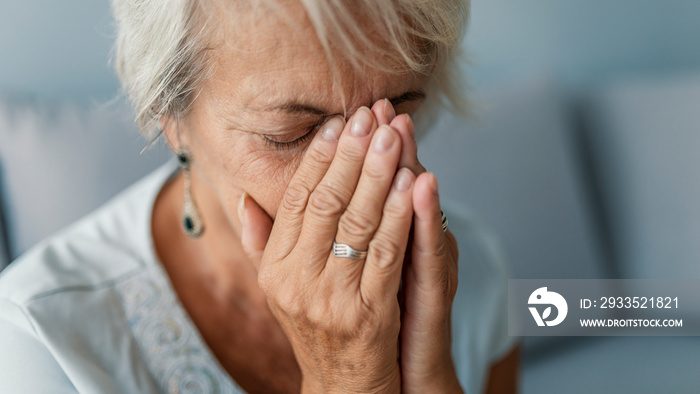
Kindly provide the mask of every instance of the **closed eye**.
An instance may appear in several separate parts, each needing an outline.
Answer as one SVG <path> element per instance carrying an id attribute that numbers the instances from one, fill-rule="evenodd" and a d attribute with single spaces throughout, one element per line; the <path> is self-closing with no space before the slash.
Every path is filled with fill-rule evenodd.
<path id="1" fill-rule="evenodd" d="M 298 138 L 294 140 L 286 142 L 276 140 L 272 138 L 268 135 L 262 135 L 265 144 L 269 146 L 273 146 L 276 150 L 281 151 L 286 150 L 290 150 L 297 147 L 308 140 L 313 137 L 320 127 L 327 121 L 329 117 L 325 117 L 322 121 L 308 128 L 307 129 L 305 134 Z"/>

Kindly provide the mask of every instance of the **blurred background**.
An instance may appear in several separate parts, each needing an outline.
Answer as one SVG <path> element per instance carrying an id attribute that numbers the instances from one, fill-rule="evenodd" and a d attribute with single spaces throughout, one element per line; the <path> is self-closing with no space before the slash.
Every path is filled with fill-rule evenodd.
<path id="1" fill-rule="evenodd" d="M 649 0 L 529 1 L 473 0 L 470 25 L 464 45 L 470 60 L 464 65 L 477 115 L 468 123 L 446 113 L 418 149 L 422 162 L 439 176 L 442 196 L 460 202 L 478 222 L 499 236 L 516 278 L 700 278 L 700 86 L 700 0 L 653 1 Z M 0 3 L 0 268 L 38 241 L 90 211 L 170 157 L 163 143 L 139 156 L 145 143 L 132 124 L 133 117 L 119 97 L 118 82 L 110 63 L 113 29 L 108 0 L 28 0 Z M 696 393 L 700 385 L 700 339 L 693 337 L 525 337 L 521 386 L 524 393 Z"/>

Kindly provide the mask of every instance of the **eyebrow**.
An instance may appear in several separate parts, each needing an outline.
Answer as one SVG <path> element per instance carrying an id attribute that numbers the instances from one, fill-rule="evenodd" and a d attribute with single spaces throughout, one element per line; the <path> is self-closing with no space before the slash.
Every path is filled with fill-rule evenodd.
<path id="1" fill-rule="evenodd" d="M 320 116 L 325 116 L 330 115 L 325 111 L 313 106 L 306 105 L 294 102 L 289 102 L 267 109 L 267 111 L 280 111 L 292 114 L 297 114 L 301 115 L 308 114 Z M 399 96 L 389 99 L 392 105 L 396 106 L 402 103 L 412 101 L 417 101 L 425 99 L 426 95 L 423 91 L 417 90 L 407 92 Z"/>

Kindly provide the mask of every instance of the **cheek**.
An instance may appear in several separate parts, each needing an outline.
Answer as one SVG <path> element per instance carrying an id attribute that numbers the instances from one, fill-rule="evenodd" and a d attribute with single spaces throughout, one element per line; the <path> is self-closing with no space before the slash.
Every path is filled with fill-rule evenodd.
<path id="1" fill-rule="evenodd" d="M 250 149 L 238 156 L 238 162 L 233 172 L 238 182 L 234 187 L 238 190 L 235 196 L 239 196 L 244 190 L 267 212 L 274 221 L 278 209 L 288 185 L 298 168 L 303 156 L 303 150 L 279 152 L 269 149 Z"/>
<path id="2" fill-rule="evenodd" d="M 207 163 L 200 163 L 203 177 L 214 191 L 220 200 L 229 219 L 237 218 L 238 205 L 241 194 L 245 191 L 264 209 L 273 220 L 288 185 L 301 162 L 306 148 L 299 147 L 288 151 L 279 151 L 263 145 L 253 137 L 245 134 L 232 135 L 224 133 L 200 136 L 197 141 L 202 155 Z"/>

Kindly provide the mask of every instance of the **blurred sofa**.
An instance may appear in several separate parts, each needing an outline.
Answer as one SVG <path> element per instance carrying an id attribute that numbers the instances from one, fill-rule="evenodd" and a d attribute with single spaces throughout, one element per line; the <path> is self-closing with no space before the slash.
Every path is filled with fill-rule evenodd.
<path id="1" fill-rule="evenodd" d="M 700 74 L 682 77 L 626 80 L 583 93 L 567 92 L 549 78 L 534 78 L 506 87 L 473 92 L 476 118 L 467 123 L 445 113 L 428 136 L 419 142 L 419 156 L 424 165 L 438 176 L 442 196 L 462 203 L 471 216 L 498 235 L 511 264 L 511 278 L 667 278 L 700 276 L 700 170 Z M 0 268 L 43 238 L 84 215 L 169 158 L 171 154 L 161 141 L 142 155 L 138 153 L 147 144 L 134 127 L 132 113 L 123 105 L 79 105 L 67 102 L 50 103 L 4 97 L 0 101 Z M 523 337 L 524 352 L 521 385 L 523 393 L 692 393 L 700 388 L 700 339 L 693 337 Z"/>
<path id="2" fill-rule="evenodd" d="M 442 193 L 465 202 L 480 220 L 499 235 L 511 263 L 511 278 L 556 278 L 579 279 L 608 278 L 700 278 L 700 140 L 700 74 L 651 78 L 631 78 L 581 92 L 567 91 L 548 78 L 530 80 L 498 90 L 475 92 L 473 99 L 478 108 L 476 120 L 468 124 L 445 115 L 433 134 L 421 143 L 419 155 L 426 168 L 436 171 Z M 524 350 L 522 383 L 523 393 L 693 393 L 700 392 L 700 337 L 527 337 L 523 339 Z"/>

